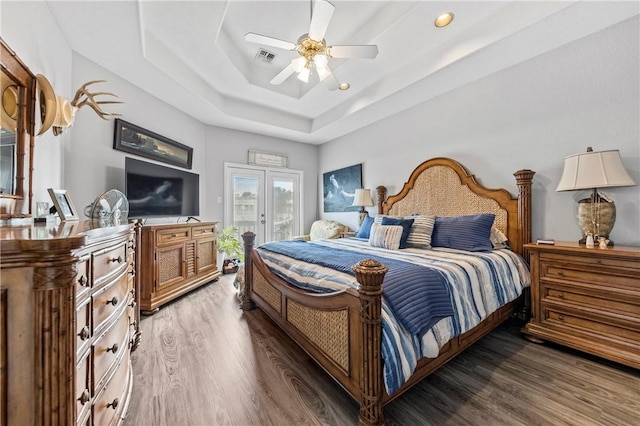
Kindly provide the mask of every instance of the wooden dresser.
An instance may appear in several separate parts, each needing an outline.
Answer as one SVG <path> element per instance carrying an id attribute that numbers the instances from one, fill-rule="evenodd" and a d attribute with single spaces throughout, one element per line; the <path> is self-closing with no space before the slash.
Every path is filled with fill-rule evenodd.
<path id="1" fill-rule="evenodd" d="M 0 424 L 31 424 L 89 425 L 119 424 L 126 411 L 132 386 L 130 352 L 139 337 L 135 296 L 135 267 L 136 235 L 133 223 L 102 227 L 90 221 L 43 224 L 14 227 L 0 227 L 2 312 L 1 347 L 7 362 L 2 367 L 1 393 L 4 398 Z"/>
<path id="2" fill-rule="evenodd" d="M 184 294 L 189 291 L 219 278 L 220 272 L 217 267 L 217 255 L 216 222 L 193 223 L 150 225 L 142 227 L 140 253 L 140 309 L 145 314 L 150 314 L 156 312 L 160 306 Z"/>
<path id="3" fill-rule="evenodd" d="M 525 245 L 531 255 L 531 271 L 532 275 L 531 298 L 532 317 L 522 331 L 529 340 L 540 342 L 546 340 L 561 344 L 636 368 L 640 368 L 640 247 L 586 248 L 575 243 L 557 242 L 553 245 Z"/>

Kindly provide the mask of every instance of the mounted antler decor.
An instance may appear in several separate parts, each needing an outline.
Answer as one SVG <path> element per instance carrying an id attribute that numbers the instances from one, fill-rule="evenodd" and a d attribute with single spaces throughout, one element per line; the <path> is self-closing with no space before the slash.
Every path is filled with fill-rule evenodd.
<path id="1" fill-rule="evenodd" d="M 92 80 L 82 85 L 76 92 L 74 98 L 70 101 L 61 96 L 57 96 L 56 101 L 56 110 L 55 119 L 53 123 L 53 132 L 56 136 L 61 134 L 65 128 L 73 126 L 75 115 L 78 110 L 84 106 L 88 106 L 94 110 L 102 119 L 107 120 L 111 118 L 122 114 L 112 113 L 103 111 L 100 105 L 107 104 L 112 104 L 123 103 L 122 101 L 112 100 L 96 100 L 95 97 L 100 96 L 112 96 L 117 98 L 118 96 L 109 92 L 95 92 L 93 93 L 88 90 L 88 86 L 97 83 L 106 82 L 106 80 Z"/>

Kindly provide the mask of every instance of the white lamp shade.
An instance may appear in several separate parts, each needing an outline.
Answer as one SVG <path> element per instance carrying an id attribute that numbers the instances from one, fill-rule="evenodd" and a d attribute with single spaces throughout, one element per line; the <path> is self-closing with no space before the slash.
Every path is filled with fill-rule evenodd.
<path id="1" fill-rule="evenodd" d="M 370 189 L 356 189 L 354 199 L 352 206 L 372 206 L 374 205 L 372 201 Z"/>
<path id="2" fill-rule="evenodd" d="M 632 186 L 636 184 L 626 171 L 622 163 L 618 150 L 607 150 L 609 151 L 588 152 L 572 155 L 565 158 L 563 173 L 556 191 L 563 191 L 611 187 Z"/>

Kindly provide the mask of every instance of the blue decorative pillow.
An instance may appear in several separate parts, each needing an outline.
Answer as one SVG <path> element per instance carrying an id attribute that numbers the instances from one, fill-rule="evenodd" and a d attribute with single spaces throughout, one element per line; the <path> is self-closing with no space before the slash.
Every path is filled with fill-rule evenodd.
<path id="1" fill-rule="evenodd" d="M 450 217 L 437 217 L 435 223 L 431 239 L 431 243 L 432 247 L 444 247 L 469 251 L 492 251 L 491 234 L 491 229 L 495 218 L 495 214 L 479 214 L 475 215 Z"/>
<path id="2" fill-rule="evenodd" d="M 368 239 L 370 236 L 371 227 L 374 222 L 374 218 L 369 216 L 366 216 L 359 229 L 355 237 L 358 238 L 364 238 Z"/>
<path id="3" fill-rule="evenodd" d="M 391 225 L 402 226 L 403 230 L 399 248 L 402 249 L 407 248 L 407 242 L 414 220 L 412 219 L 399 219 L 388 217 L 383 217 L 380 225 Z"/>

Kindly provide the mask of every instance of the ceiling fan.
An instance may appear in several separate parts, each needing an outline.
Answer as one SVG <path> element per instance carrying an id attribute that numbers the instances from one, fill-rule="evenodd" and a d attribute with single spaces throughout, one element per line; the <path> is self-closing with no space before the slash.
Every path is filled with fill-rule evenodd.
<path id="1" fill-rule="evenodd" d="M 294 73 L 298 73 L 297 79 L 307 83 L 313 70 L 317 73 L 319 80 L 325 82 L 332 91 L 339 88 L 339 83 L 328 64 L 328 58 L 365 58 L 372 59 L 376 57 L 378 53 L 377 45 L 348 45 L 328 46 L 324 40 L 324 36 L 335 9 L 334 5 L 325 0 L 315 0 L 312 6 L 311 19 L 309 32 L 299 37 L 297 43 L 285 41 L 271 37 L 248 32 L 245 36 L 245 40 L 251 42 L 297 52 L 301 56 L 295 59 L 269 82 L 274 85 L 280 85 Z"/>

